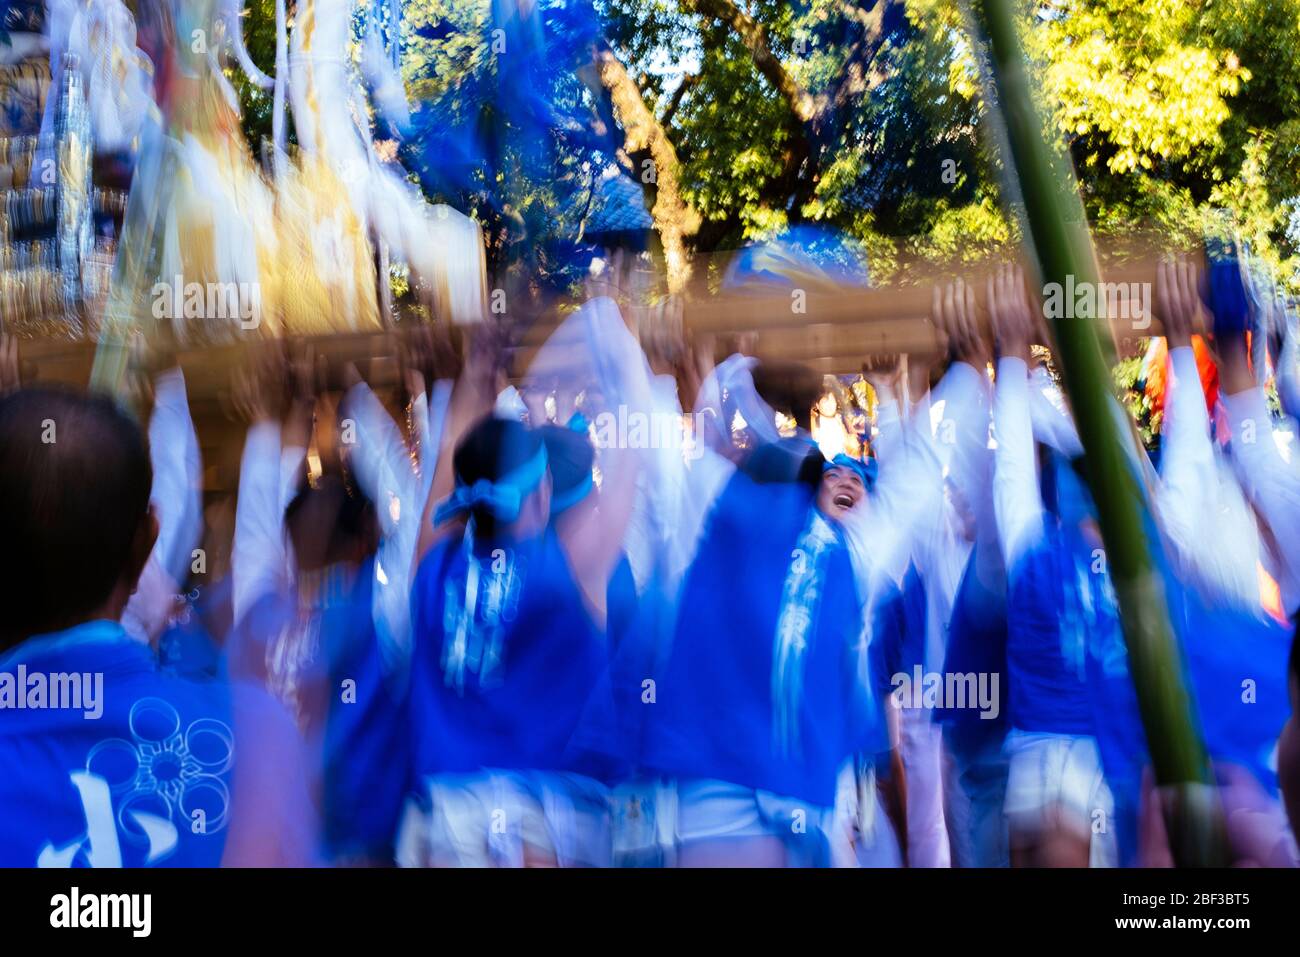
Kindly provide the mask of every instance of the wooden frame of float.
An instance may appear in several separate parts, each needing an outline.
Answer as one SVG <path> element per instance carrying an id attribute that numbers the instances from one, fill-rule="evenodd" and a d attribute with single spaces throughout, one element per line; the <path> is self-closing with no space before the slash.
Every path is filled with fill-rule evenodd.
<path id="1" fill-rule="evenodd" d="M 768 292 L 687 297 L 681 317 L 685 334 L 697 340 L 711 336 L 720 359 L 742 338 L 746 351 L 759 357 L 798 362 L 824 374 L 851 375 L 860 372 L 865 357 L 900 353 L 936 355 L 940 346 L 930 315 L 933 286 L 928 284 L 830 292 L 811 289 L 797 299 L 789 287 Z M 192 412 L 204 452 L 205 487 L 216 490 L 234 488 L 244 426 L 232 416 L 228 395 L 231 377 L 255 338 L 240 342 L 180 350 L 177 357 L 186 377 Z M 377 392 L 393 390 L 399 382 L 395 342 L 400 323 L 385 331 L 329 334 L 305 337 L 333 369 L 351 361 Z M 88 383 L 97 343 L 90 341 L 32 339 L 19 342 L 24 380 L 83 384 Z M 1108 268 L 1104 281 L 1125 291 L 1143 283 L 1147 292 L 1129 311 L 1129 318 L 1109 321 L 1119 355 L 1133 355 L 1143 338 L 1162 334 L 1159 320 L 1149 313 L 1150 291 L 1154 289 L 1155 259 Z M 526 324 L 522 322 L 510 370 L 515 377 L 522 376 L 533 356 L 557 325 L 558 308 Z M 972 281 L 985 332 L 984 283 L 992 268 L 986 266 L 963 273 Z"/>

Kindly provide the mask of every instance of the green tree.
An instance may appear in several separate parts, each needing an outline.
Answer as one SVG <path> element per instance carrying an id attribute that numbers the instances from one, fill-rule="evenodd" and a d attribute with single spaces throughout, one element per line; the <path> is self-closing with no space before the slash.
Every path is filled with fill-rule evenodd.
<path id="1" fill-rule="evenodd" d="M 479 217 L 503 262 L 527 246 L 529 267 L 559 272 L 561 262 L 547 258 L 553 242 L 573 235 L 594 171 L 614 161 L 642 185 L 665 255 L 680 260 L 773 235 L 792 223 L 819 223 L 842 231 L 867 250 L 876 279 L 906 278 L 910 259 L 948 262 L 975 259 L 1020 241 L 1003 207 L 961 0 L 595 0 L 598 29 L 574 27 L 582 4 L 539 0 L 547 42 L 541 95 L 555 106 L 548 164 L 530 165 L 513 117 L 501 109 L 490 0 L 412 0 L 404 4 L 404 72 L 418 130 L 404 145 L 403 158 L 433 198 L 445 199 Z M 1300 0 L 1022 0 L 1016 9 L 1043 113 L 1075 164 L 1093 230 L 1113 240 L 1189 244 L 1226 216 L 1279 275 L 1295 284 L 1300 233 Z M 453 184 L 443 173 L 458 162 L 434 133 L 450 124 L 485 131 L 497 154 L 489 172 L 469 170 Z M 274 61 L 274 0 L 246 0 L 245 34 L 254 60 L 269 73 Z M 240 82 L 245 127 L 254 146 L 269 132 L 270 97 Z"/>

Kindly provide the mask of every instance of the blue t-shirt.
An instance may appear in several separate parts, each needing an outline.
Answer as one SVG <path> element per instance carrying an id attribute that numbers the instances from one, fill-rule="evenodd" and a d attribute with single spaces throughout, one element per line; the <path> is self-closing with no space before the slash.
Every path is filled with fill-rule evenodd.
<path id="1" fill-rule="evenodd" d="M 632 777 L 642 768 L 644 728 L 657 703 L 657 687 L 663 676 L 664 657 L 671 644 L 674 623 L 672 603 L 659 578 L 653 576 L 639 595 L 625 558 L 613 575 L 609 588 L 607 628 L 611 648 L 608 669 L 591 697 L 572 742 L 575 750 L 596 768 L 595 776 L 611 786 Z"/>
<path id="2" fill-rule="evenodd" d="M 1164 586 L 1177 645 L 1184 686 L 1191 696 L 1197 728 L 1212 761 L 1237 765 L 1251 772 L 1266 789 L 1277 793 L 1276 743 L 1290 712 L 1286 667 L 1294 630 L 1258 612 L 1209 603 L 1193 588 L 1182 584 L 1165 571 Z M 1138 779 L 1141 767 L 1150 761 L 1122 632 L 1117 631 L 1091 642 L 1090 676 L 1098 711 L 1096 722 L 1109 777 Z"/>
<path id="3" fill-rule="evenodd" d="M 195 682 L 161 671 L 149 647 L 128 637 L 117 622 L 93 621 L 63 632 L 27 640 L 0 661 L 0 867 L 216 866 L 221 862 L 230 811 L 230 778 L 237 754 L 228 687 L 217 682 Z M 22 693 L 28 706 L 36 702 L 34 687 L 43 680 L 47 687 L 44 707 L 17 708 L 14 695 Z M 80 707 L 48 707 L 56 700 L 49 692 L 56 683 L 63 687 L 60 704 L 76 703 L 70 689 L 80 686 Z"/>
<path id="4" fill-rule="evenodd" d="M 873 746 L 878 710 L 865 663 L 863 611 L 842 533 L 816 512 L 812 486 L 794 483 L 759 484 L 742 473 L 732 477 L 714 506 L 681 593 L 671 648 L 646 718 L 643 765 L 671 776 L 719 779 L 828 807 L 833 805 L 837 772 L 846 759 Z"/>
<path id="5" fill-rule="evenodd" d="M 980 741 L 987 735 L 1004 736 L 1008 720 L 1007 655 L 1007 599 L 1004 573 L 988 583 L 981 580 L 978 567 L 979 553 L 978 548 L 972 550 L 957 591 L 949 621 L 944 668 L 945 675 L 998 675 L 997 719 L 986 718 L 979 708 L 936 709 L 935 719 L 947 723 L 946 734 L 962 741 Z"/>
<path id="6" fill-rule="evenodd" d="M 1213 763 L 1232 764 L 1247 770 L 1268 790 L 1277 794 L 1276 751 L 1277 739 L 1290 712 L 1286 664 L 1293 632 L 1255 610 L 1223 606 L 1205 600 L 1194 588 L 1179 582 L 1159 548 L 1155 549 L 1156 571 L 1161 577 L 1179 655 L 1178 663 L 1194 712 L 1189 716 Z M 1114 798 L 1122 864 L 1134 861 L 1137 849 L 1137 822 L 1143 771 L 1151 762 L 1122 632 L 1117 625 L 1111 629 L 1097 629 L 1089 640 L 1089 679 L 1096 733 L 1109 788 Z"/>
<path id="7" fill-rule="evenodd" d="M 635 626 L 639 602 L 636 584 L 627 555 L 622 555 L 611 575 L 607 590 L 607 622 L 606 631 L 613 654 L 617 652 L 626 637 L 630 636 Z"/>
<path id="8" fill-rule="evenodd" d="M 381 861 L 391 860 L 404 800 L 408 793 L 412 731 L 408 724 L 407 703 L 408 684 L 406 671 L 392 673 L 385 667 L 373 618 L 374 557 L 363 563 L 347 596 L 320 612 L 319 632 L 326 673 L 326 713 L 322 746 L 323 848 L 330 859 L 357 857 Z"/>
<path id="9" fill-rule="evenodd" d="M 892 582 L 885 582 L 875 599 L 876 607 L 870 652 L 872 673 L 878 697 L 883 700 L 895 691 L 894 676 L 903 672 L 912 677 L 914 666 L 924 664 L 927 611 L 925 586 L 916 567 L 910 563 L 900 587 Z"/>
<path id="10" fill-rule="evenodd" d="M 609 664 L 605 637 L 592 622 L 554 530 L 548 529 L 543 535 L 524 543 L 477 543 L 472 563 L 460 539 L 443 542 L 426 556 L 417 573 L 413 594 L 414 653 L 411 676 L 410 713 L 414 735 L 413 771 L 417 778 L 436 773 L 471 772 L 486 768 L 593 772 L 569 746 L 589 699 Z"/>
<path id="11" fill-rule="evenodd" d="M 1093 735 L 1092 711 L 1088 695 L 1086 649 L 1088 631 L 1092 628 L 1091 614 L 1085 611 L 1080 597 L 1097 595 L 1101 603 L 1089 601 L 1093 609 L 1104 611 L 1104 600 L 1097 591 L 1102 576 L 1081 570 L 1074 553 L 1066 546 L 1059 532 L 1050 525 L 1043 539 L 1025 552 L 1008 572 L 1008 617 L 1006 650 L 1008 671 L 1010 716 L 1013 727 L 1023 731 L 1078 735 Z"/>

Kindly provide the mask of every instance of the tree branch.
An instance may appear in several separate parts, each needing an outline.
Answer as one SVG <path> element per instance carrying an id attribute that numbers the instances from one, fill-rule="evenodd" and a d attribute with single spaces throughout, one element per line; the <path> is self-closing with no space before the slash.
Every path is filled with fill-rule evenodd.
<path id="1" fill-rule="evenodd" d="M 666 129 L 670 127 L 673 119 L 687 92 L 698 84 L 700 80 L 700 74 L 689 74 L 684 76 L 672 95 L 663 115 L 660 119 L 661 125 Z"/>
<path id="2" fill-rule="evenodd" d="M 612 125 L 615 113 L 624 133 L 622 151 L 632 163 L 634 176 L 644 169 L 647 161 L 653 163 L 654 175 L 650 183 L 643 175 L 637 177 L 649 191 L 653 199 L 651 213 L 662 243 L 670 292 L 679 292 L 685 288 L 690 272 L 685 239 L 698 231 L 702 218 L 683 197 L 678 177 L 679 163 L 675 148 L 664 126 L 647 106 L 639 87 L 609 46 L 602 43 L 593 51 L 593 63 L 602 91 L 592 90 L 602 122 Z"/>
<path id="3" fill-rule="evenodd" d="M 683 7 L 700 15 L 728 23 L 750 53 L 756 69 L 784 98 L 796 118 L 802 123 L 812 119 L 815 109 L 813 98 L 798 84 L 772 50 L 766 26 L 756 21 L 730 0 L 683 0 Z"/>

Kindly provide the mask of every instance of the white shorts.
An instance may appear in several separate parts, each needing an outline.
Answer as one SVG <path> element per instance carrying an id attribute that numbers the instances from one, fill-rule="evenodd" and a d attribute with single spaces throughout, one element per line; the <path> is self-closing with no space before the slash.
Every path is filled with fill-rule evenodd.
<path id="1" fill-rule="evenodd" d="M 731 838 L 777 838 L 785 846 L 789 866 L 829 866 L 833 861 L 833 845 L 837 842 L 836 809 L 820 807 L 769 792 L 713 779 L 685 779 L 677 783 L 673 830 L 677 846 L 701 841 Z"/>
<path id="2" fill-rule="evenodd" d="M 1090 866 L 1116 866 L 1117 848 L 1114 833 L 1114 813 L 1113 798 L 1104 778 L 1098 746 L 1094 737 L 1011 730 L 1003 747 L 1010 760 L 1004 809 L 1011 830 L 1033 834 L 1051 827 L 1066 826 L 1090 838 Z"/>
<path id="3" fill-rule="evenodd" d="M 522 867 L 526 848 L 565 867 L 608 866 L 611 860 L 609 814 L 606 787 L 582 775 L 559 772 L 489 770 L 477 773 L 437 775 L 426 779 L 423 800 L 409 800 L 399 833 L 397 859 L 400 866 L 447 867 Z"/>

